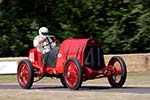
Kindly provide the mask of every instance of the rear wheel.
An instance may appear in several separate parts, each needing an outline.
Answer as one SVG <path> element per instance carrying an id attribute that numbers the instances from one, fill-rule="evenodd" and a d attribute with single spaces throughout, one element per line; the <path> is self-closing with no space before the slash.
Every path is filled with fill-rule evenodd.
<path id="1" fill-rule="evenodd" d="M 61 76 L 60 79 L 61 84 L 66 88 L 67 87 L 64 79 L 64 76 Z"/>
<path id="2" fill-rule="evenodd" d="M 17 76 L 18 82 L 20 87 L 24 89 L 30 89 L 33 83 L 34 78 L 34 74 L 32 65 L 29 60 L 25 60 L 27 59 L 20 61 L 19 65 L 18 63 Z"/>
<path id="3" fill-rule="evenodd" d="M 126 66 L 125 62 L 124 61 L 121 57 L 117 56 L 115 56 L 111 58 L 108 64 L 108 66 L 112 66 L 114 70 L 113 75 L 108 77 L 108 80 L 110 84 L 113 88 L 119 88 L 123 86 L 126 80 L 127 73 Z"/>
<path id="4" fill-rule="evenodd" d="M 71 59 L 68 59 L 64 67 L 64 79 L 67 87 L 74 90 L 80 89 L 78 88 L 81 86 L 82 82 L 82 68 L 79 62 L 74 58 L 69 58 Z"/>

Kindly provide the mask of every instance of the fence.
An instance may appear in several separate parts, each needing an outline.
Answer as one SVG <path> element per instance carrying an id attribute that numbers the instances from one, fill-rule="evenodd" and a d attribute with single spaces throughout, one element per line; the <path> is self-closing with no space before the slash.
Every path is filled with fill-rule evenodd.
<path id="1" fill-rule="evenodd" d="M 104 55 L 104 57 L 106 65 L 108 64 L 109 59 L 113 56 L 120 56 L 125 60 L 127 67 L 127 71 L 130 72 L 146 71 L 150 71 L 150 53 L 144 53 L 142 54 L 125 54 L 109 55 L 111 54 L 107 55 Z M 23 59 L 26 59 L 26 57 L 18 57 L 14 58 L 0 58 L 0 74 L 16 74 L 17 72 L 17 66 L 19 61 Z"/>

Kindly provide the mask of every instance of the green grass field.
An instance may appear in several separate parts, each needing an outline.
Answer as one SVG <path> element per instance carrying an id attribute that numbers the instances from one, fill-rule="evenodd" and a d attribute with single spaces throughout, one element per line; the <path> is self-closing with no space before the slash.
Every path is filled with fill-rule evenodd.
<path id="1" fill-rule="evenodd" d="M 0 75 L 0 83 L 13 83 L 17 82 L 17 76 L 15 75 Z"/>
<path id="2" fill-rule="evenodd" d="M 132 85 L 132 84 L 136 83 L 137 84 L 141 84 L 139 83 L 144 84 L 150 84 L 150 71 L 145 71 L 147 72 L 131 72 L 127 73 L 127 82 L 126 80 L 127 83 Z M 0 75 L 0 83 L 17 83 L 17 75 Z M 92 80 L 88 80 L 87 82 L 95 84 L 100 83 L 105 83 L 103 84 L 107 83 L 106 78 L 102 79 L 104 78 L 100 79 Z M 41 83 L 47 83 L 52 82 L 53 83 L 57 82 L 56 79 L 52 79 L 48 77 L 44 77 L 43 79 L 38 82 Z"/>

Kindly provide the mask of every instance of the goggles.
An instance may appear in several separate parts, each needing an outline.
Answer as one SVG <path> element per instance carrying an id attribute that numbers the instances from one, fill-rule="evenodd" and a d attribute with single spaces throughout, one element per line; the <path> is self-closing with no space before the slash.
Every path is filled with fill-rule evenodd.
<path id="1" fill-rule="evenodd" d="M 48 35 L 48 33 L 46 32 L 42 32 L 43 35 Z"/>

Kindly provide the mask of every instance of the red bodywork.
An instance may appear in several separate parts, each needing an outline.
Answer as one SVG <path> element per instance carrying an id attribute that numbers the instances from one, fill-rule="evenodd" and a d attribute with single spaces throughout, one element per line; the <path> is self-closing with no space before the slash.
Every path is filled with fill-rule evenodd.
<path id="1" fill-rule="evenodd" d="M 102 77 L 104 77 L 112 74 L 113 70 L 112 72 L 113 68 L 110 66 L 105 66 L 103 55 L 103 53 L 100 47 L 100 45 L 98 41 L 94 39 L 89 38 L 85 39 L 75 39 L 71 38 L 69 39 L 65 39 L 67 40 L 63 41 L 59 48 L 58 55 L 57 54 L 56 64 L 54 67 L 48 66 L 47 66 L 43 68 L 41 60 L 41 52 L 38 52 L 36 48 L 30 50 L 29 53 L 29 59 L 31 62 L 34 68 L 38 69 L 40 70 L 36 72 L 36 74 L 41 75 L 47 73 L 45 74 L 63 75 L 64 71 L 64 66 L 67 60 L 67 59 L 72 58 L 76 58 L 79 62 L 82 67 L 83 71 L 83 80 L 92 79 Z M 109 73 L 110 72 L 112 73 Z"/>

